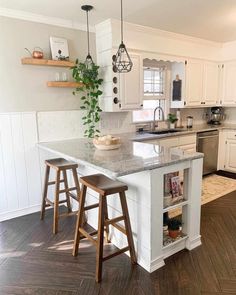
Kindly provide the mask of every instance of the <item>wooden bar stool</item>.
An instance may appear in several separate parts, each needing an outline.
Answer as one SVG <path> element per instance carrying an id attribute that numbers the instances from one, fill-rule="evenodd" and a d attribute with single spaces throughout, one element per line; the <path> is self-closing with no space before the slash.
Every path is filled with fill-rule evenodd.
<path id="1" fill-rule="evenodd" d="M 44 186 L 42 202 L 41 213 L 41 220 L 43 220 L 45 215 L 45 211 L 46 207 L 52 206 L 54 208 L 53 231 L 55 235 L 58 231 L 58 224 L 59 216 L 66 216 L 78 213 L 76 212 L 72 212 L 70 201 L 70 197 L 74 198 L 79 203 L 80 189 L 76 168 L 79 166 L 75 162 L 71 162 L 66 160 L 62 158 L 57 158 L 55 159 L 45 160 L 46 168 Z M 54 202 L 50 201 L 47 197 L 49 185 L 55 185 L 55 189 Z M 59 214 L 59 204 L 67 202 L 68 214 Z M 73 187 L 69 187 L 68 184 L 67 171 L 72 170 L 73 178 L 75 186 Z M 56 173 L 56 181 L 49 181 L 50 168 L 55 169 Z M 67 199 L 59 200 L 59 195 L 65 193 Z M 60 183 L 64 183 L 64 189 L 60 189 Z M 75 195 L 70 192 L 72 191 L 76 191 Z M 63 179 L 61 179 L 61 174 L 62 172 Z"/>
<path id="2" fill-rule="evenodd" d="M 96 247 L 96 282 L 100 282 L 102 277 L 102 262 L 129 250 L 130 252 L 131 261 L 134 265 L 136 262 L 136 258 L 130 222 L 126 199 L 125 192 L 129 188 L 121 182 L 113 180 L 101 174 L 96 174 L 79 178 L 82 185 L 81 195 L 79 213 L 77 219 L 73 251 L 73 256 L 77 256 L 78 254 L 79 243 L 81 238 L 88 238 Z M 103 256 L 104 226 L 105 228 L 106 238 L 109 239 L 109 225 L 112 225 L 127 236 L 128 246 L 121 249 L 103 258 Z M 82 228 L 84 211 L 96 208 L 97 207 L 99 208 L 98 225 L 98 230 L 91 233 L 89 233 Z M 106 196 L 119 193 L 122 211 L 122 215 L 118 217 L 111 219 L 108 218 L 107 200 Z M 94 204 L 89 206 L 85 206 L 85 202 L 87 187 L 99 193 L 99 203 Z M 125 228 L 116 223 L 123 220 L 125 224 Z M 96 240 L 91 236 L 97 234 L 97 238 Z"/>

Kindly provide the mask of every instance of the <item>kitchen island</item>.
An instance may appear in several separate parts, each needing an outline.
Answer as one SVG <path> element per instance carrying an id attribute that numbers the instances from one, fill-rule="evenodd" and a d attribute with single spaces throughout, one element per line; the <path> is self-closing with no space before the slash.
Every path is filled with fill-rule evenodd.
<path id="1" fill-rule="evenodd" d="M 132 141 L 128 135 L 122 137 L 122 144 L 119 149 L 110 151 L 101 151 L 96 149 L 91 140 L 85 139 L 76 139 L 44 143 L 39 143 L 41 162 L 45 159 L 56 157 L 61 157 L 75 161 L 79 164 L 78 172 L 80 176 L 96 173 L 102 173 L 111 178 L 120 180 L 128 185 L 127 198 L 135 246 L 137 253 L 138 263 L 148 271 L 151 272 L 163 266 L 165 258 L 185 248 L 189 250 L 201 245 L 200 226 L 201 192 L 203 154 L 197 153 L 188 153 L 178 149 L 170 149 L 157 145 Z M 166 175 L 180 171 L 183 175 L 183 200 L 166 208 L 163 201 Z M 182 210 L 182 235 L 177 239 L 166 244 L 163 229 L 163 214 L 177 208 Z M 109 196 L 108 200 L 109 212 L 109 218 L 113 218 L 119 215 L 121 211 L 118 197 L 113 196 Z M 126 238 L 118 231 L 112 227 L 111 236 L 111 242 L 121 249 L 126 243 Z M 92 226 L 96 228 L 97 224 L 97 210 L 91 210 L 88 214 L 88 223 Z M 96 193 L 89 190 L 87 200 L 89 205 L 97 202 L 97 197 Z"/>

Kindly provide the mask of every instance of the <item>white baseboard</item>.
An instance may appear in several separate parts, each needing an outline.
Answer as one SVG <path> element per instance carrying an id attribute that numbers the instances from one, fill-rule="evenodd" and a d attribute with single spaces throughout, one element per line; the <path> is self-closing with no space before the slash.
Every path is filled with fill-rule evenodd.
<path id="1" fill-rule="evenodd" d="M 164 256 L 162 255 L 151 261 L 151 265 L 149 271 L 151 273 L 160 268 L 164 266 L 165 264 L 164 260 Z"/>
<path id="2" fill-rule="evenodd" d="M 16 211 L 11 211 L 5 212 L 0 214 L 0 222 L 11 219 L 25 215 L 31 214 L 32 213 L 39 212 L 41 209 L 41 205 L 35 205 L 30 207 L 14 210 Z"/>
<path id="3" fill-rule="evenodd" d="M 195 238 L 190 240 L 191 239 L 187 239 L 186 244 L 186 248 L 189 250 L 191 250 L 201 245 L 202 244 L 201 241 L 201 235 L 200 235 L 196 237 Z"/>

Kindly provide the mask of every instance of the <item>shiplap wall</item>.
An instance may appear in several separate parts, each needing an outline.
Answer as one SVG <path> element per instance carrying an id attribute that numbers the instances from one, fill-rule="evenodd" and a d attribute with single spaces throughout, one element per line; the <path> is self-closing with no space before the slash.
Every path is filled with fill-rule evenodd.
<path id="1" fill-rule="evenodd" d="M 33 212 L 38 211 L 40 207 L 41 197 L 41 177 L 38 150 L 36 146 L 38 139 L 36 116 L 36 112 L 31 112 L 27 113 L 0 113 L 0 221 L 21 215 Z"/>

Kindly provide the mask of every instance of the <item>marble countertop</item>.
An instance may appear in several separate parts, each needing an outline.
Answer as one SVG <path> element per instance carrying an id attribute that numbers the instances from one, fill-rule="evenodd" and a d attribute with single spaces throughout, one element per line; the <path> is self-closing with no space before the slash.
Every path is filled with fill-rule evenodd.
<path id="1" fill-rule="evenodd" d="M 46 150 L 53 153 L 57 156 L 75 161 L 79 164 L 86 165 L 94 168 L 101 172 L 113 177 L 117 177 L 121 176 L 158 168 L 182 162 L 187 160 L 191 160 L 203 157 L 203 154 L 199 153 L 187 153 L 177 148 L 171 149 L 147 143 L 132 141 L 132 134 L 126 134 L 121 137 L 122 144 L 119 149 L 108 151 L 100 151 L 95 148 L 91 140 L 87 139 L 76 139 L 43 143 L 38 144 L 39 148 Z"/>
<path id="2" fill-rule="evenodd" d="M 236 131 L 236 124 L 226 124 L 216 125 L 203 124 L 199 125 L 195 125 L 191 128 L 187 129 L 188 128 L 177 128 L 183 131 L 179 132 L 166 134 L 158 134 L 160 135 L 153 134 L 148 134 L 147 132 L 133 133 L 131 137 L 133 141 L 143 141 L 147 140 L 171 137 L 175 136 L 179 136 L 197 133 L 200 132 L 216 130 L 227 129 L 235 129 Z"/>

